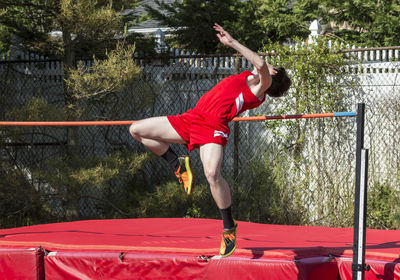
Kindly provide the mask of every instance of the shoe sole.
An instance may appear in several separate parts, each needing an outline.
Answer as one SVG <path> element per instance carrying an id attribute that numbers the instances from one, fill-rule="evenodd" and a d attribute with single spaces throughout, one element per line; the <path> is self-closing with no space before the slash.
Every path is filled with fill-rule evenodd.
<path id="1" fill-rule="evenodd" d="M 186 191 L 188 195 L 191 195 L 194 188 L 192 187 L 194 183 L 192 169 L 190 161 L 190 159 L 187 155 L 185 158 L 185 166 L 188 176 L 189 185 L 187 191 Z"/>

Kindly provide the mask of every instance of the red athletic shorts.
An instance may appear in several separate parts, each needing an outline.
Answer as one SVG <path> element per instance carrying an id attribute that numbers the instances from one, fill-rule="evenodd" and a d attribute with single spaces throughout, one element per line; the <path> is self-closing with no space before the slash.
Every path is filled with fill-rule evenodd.
<path id="1" fill-rule="evenodd" d="M 181 115 L 171 116 L 167 116 L 168 119 L 172 126 L 176 131 L 183 139 L 186 143 L 188 150 L 191 151 L 197 148 L 202 144 L 215 143 L 224 146 L 226 145 L 229 137 L 230 130 L 226 122 L 213 120 L 205 117 L 201 114 L 197 113 L 192 110 L 190 110 L 185 113 Z"/>

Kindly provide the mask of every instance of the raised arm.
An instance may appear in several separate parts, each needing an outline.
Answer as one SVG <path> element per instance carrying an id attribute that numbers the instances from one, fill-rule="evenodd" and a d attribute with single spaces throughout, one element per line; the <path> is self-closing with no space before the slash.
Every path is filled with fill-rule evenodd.
<path id="1" fill-rule="evenodd" d="M 219 25 L 215 22 L 214 28 L 217 32 L 217 36 L 222 44 L 226 46 L 230 47 L 234 49 L 244 56 L 254 67 L 256 71 L 252 70 L 254 74 L 258 74 L 260 79 L 260 91 L 264 92 L 271 86 L 272 80 L 270 73 L 274 73 L 272 65 L 266 63 L 265 60 L 256 53 L 240 43 L 236 40 L 226 31 Z"/>

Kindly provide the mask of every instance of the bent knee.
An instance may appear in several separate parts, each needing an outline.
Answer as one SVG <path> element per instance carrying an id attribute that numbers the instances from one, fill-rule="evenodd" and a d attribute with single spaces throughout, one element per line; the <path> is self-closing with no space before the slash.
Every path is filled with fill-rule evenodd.
<path id="1" fill-rule="evenodd" d="M 204 169 L 204 173 L 207 180 L 211 186 L 217 184 L 220 179 L 221 175 L 219 171 L 212 169 Z"/>
<path id="2" fill-rule="evenodd" d="M 137 132 L 136 133 L 136 128 L 135 123 L 132 123 L 129 128 L 129 133 L 133 136 L 135 136 Z"/>
<path id="3" fill-rule="evenodd" d="M 142 138 L 140 137 L 142 136 L 141 133 L 140 124 L 136 122 L 135 122 L 131 124 L 129 128 L 129 132 L 132 136 L 133 137 L 136 139 Z"/>

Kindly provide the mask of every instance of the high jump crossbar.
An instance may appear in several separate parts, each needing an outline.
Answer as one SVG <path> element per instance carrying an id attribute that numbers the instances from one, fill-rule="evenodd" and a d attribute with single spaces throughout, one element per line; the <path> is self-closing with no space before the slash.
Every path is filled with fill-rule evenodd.
<path id="1" fill-rule="evenodd" d="M 0 126 L 93 126 L 116 125 L 130 125 L 135 121 L 0 121 Z M 242 121 L 256 121 L 275 120 L 296 119 L 317 118 L 340 117 L 353 117 L 357 116 L 357 112 L 335 112 L 331 113 L 306 114 L 292 115 L 270 116 L 259 116 L 241 117 L 237 117 L 232 120 L 237 122 Z"/>

